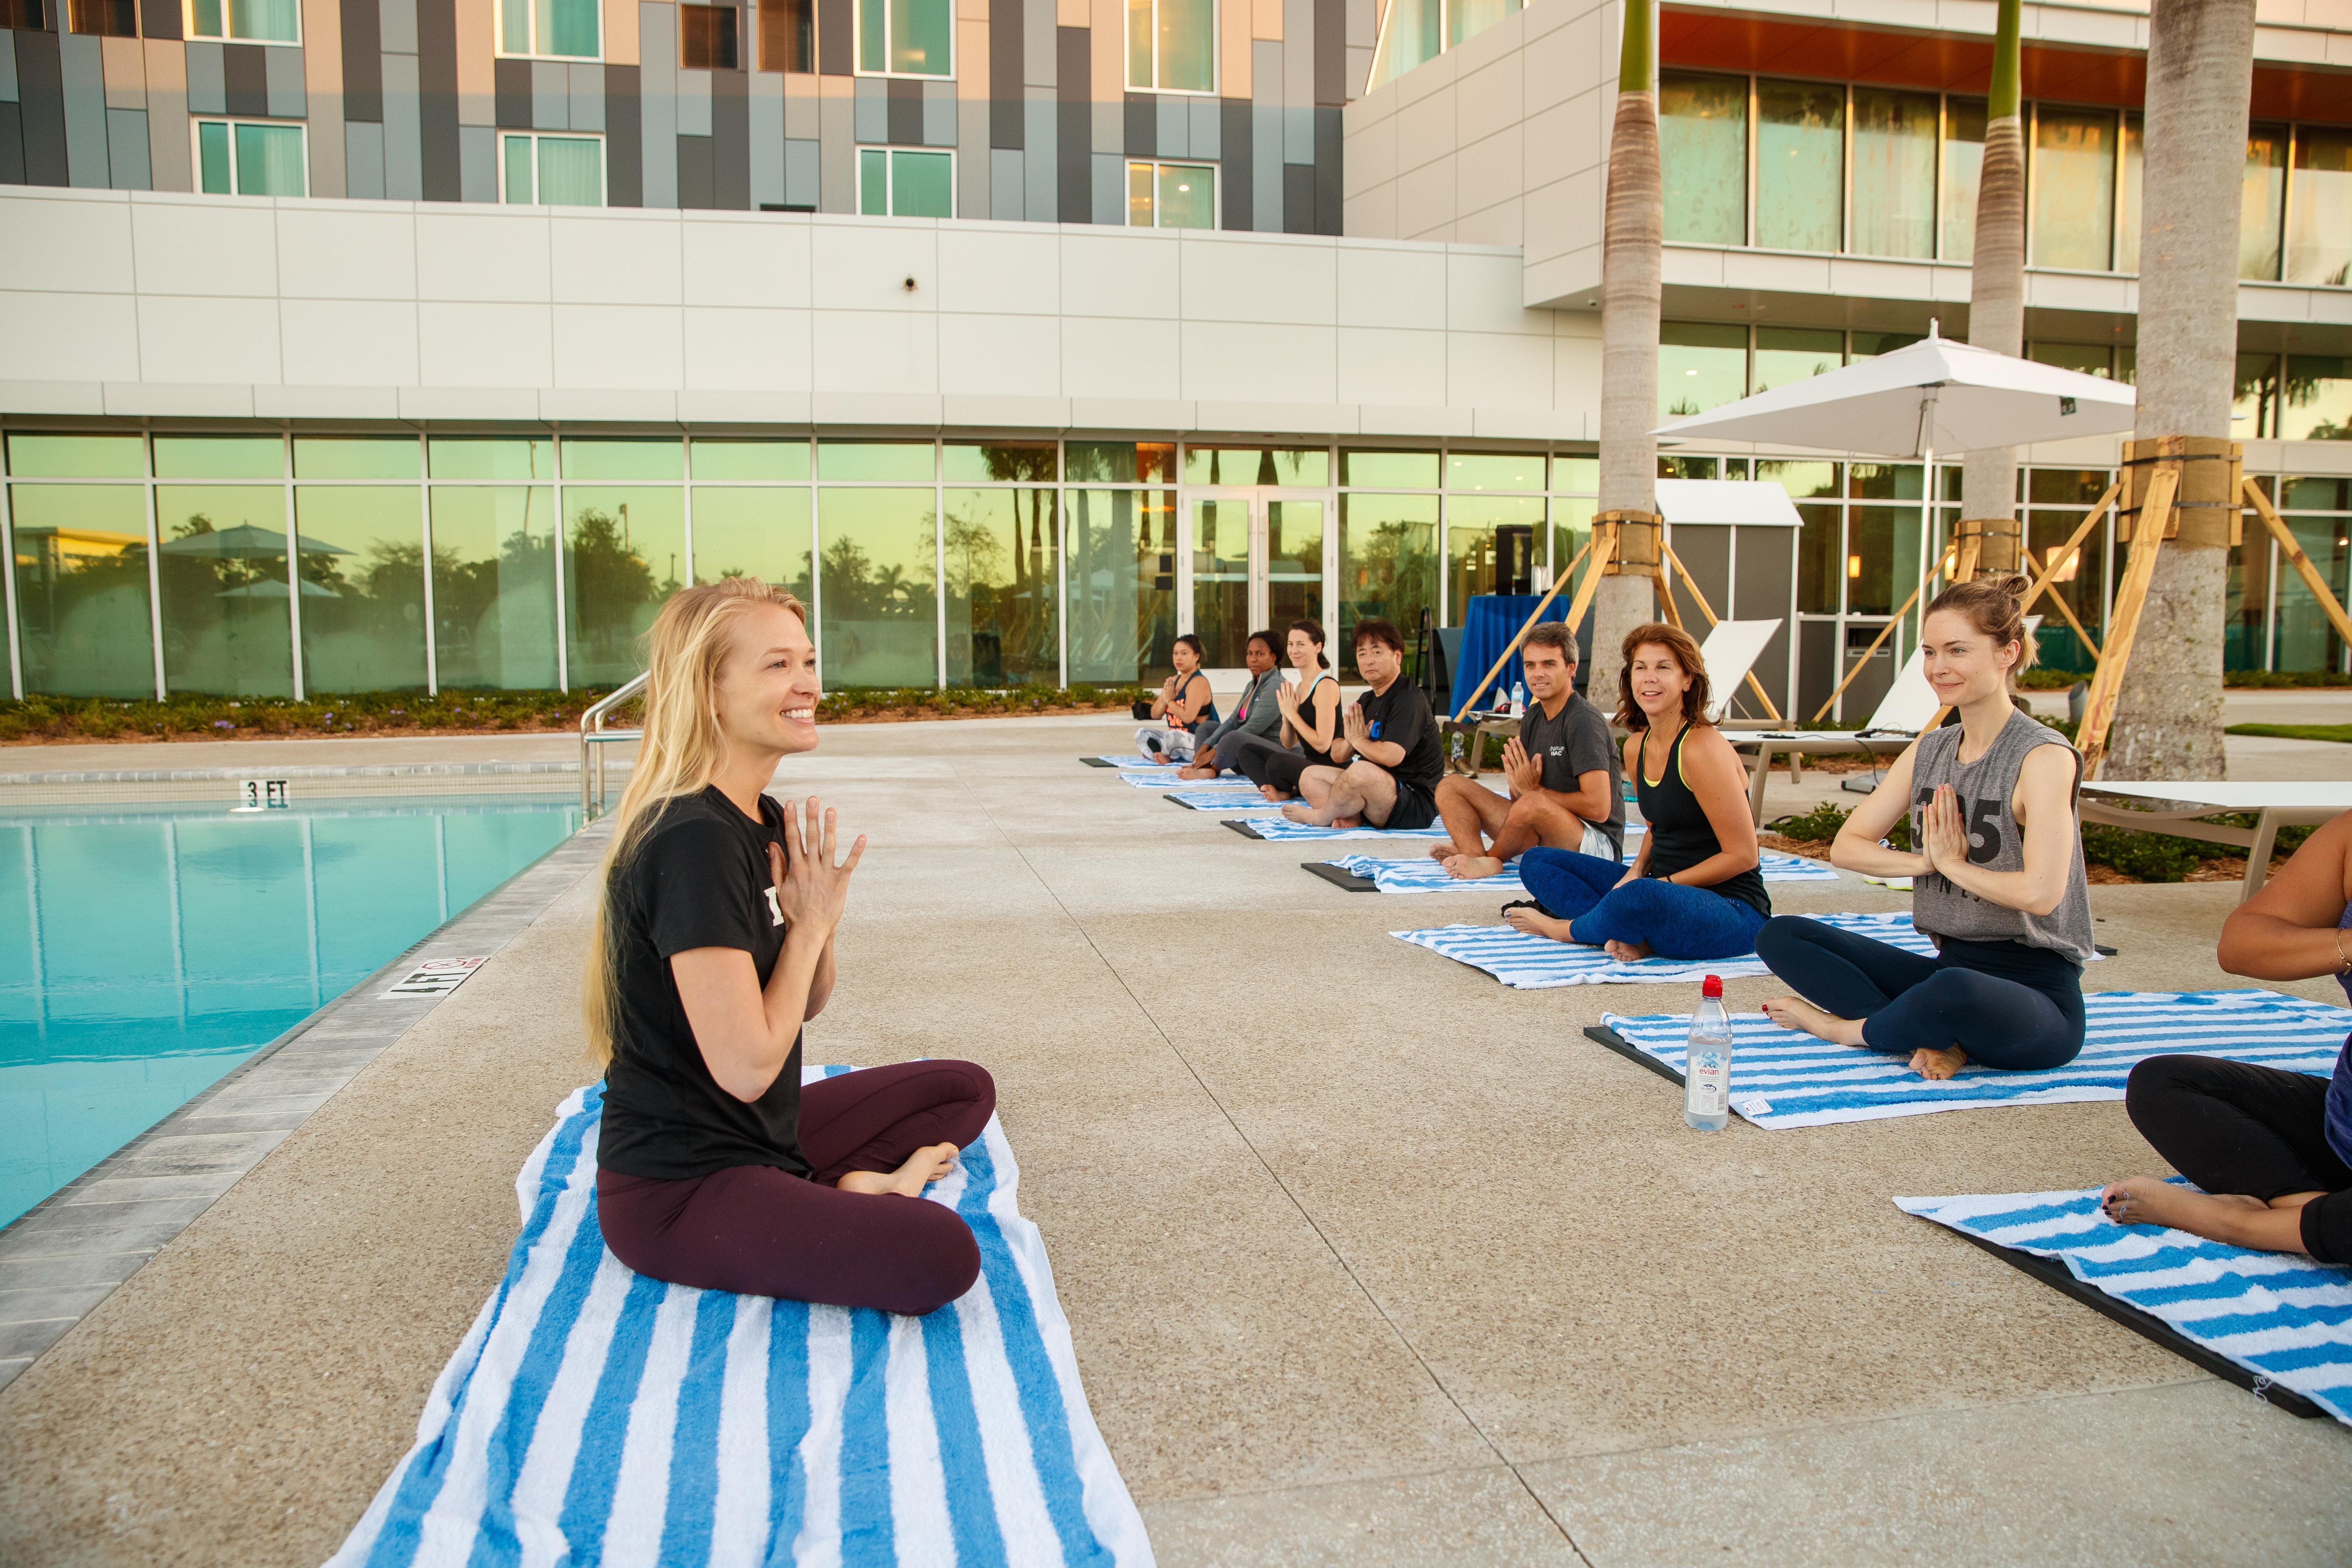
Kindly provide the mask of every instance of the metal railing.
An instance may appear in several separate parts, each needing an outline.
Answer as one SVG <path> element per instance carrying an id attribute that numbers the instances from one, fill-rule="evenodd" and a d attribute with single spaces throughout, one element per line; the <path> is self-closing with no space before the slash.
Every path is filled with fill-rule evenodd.
<path id="1" fill-rule="evenodd" d="M 606 729 L 606 716 L 623 704 L 643 693 L 648 676 L 642 672 L 584 710 L 581 719 L 581 788 L 583 822 L 592 822 L 604 811 L 606 786 L 604 745 L 639 740 L 643 731 L 639 729 Z"/>

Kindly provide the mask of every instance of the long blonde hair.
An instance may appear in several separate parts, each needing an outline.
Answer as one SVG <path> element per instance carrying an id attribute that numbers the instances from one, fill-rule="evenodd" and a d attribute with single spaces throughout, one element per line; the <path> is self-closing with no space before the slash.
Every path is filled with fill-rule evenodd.
<path id="1" fill-rule="evenodd" d="M 752 578 L 736 577 L 679 590 L 664 605 L 646 635 L 647 679 L 643 696 L 644 718 L 637 756 L 613 816 L 612 835 L 600 868 L 601 892 L 583 975 L 583 1030 L 589 1061 L 601 1071 L 613 1060 L 614 1012 L 612 907 L 617 875 L 670 801 L 701 792 L 724 766 L 728 749 L 718 710 L 718 680 L 734 625 L 756 606 L 773 605 L 792 611 L 807 626 L 807 611 L 793 595 Z"/>

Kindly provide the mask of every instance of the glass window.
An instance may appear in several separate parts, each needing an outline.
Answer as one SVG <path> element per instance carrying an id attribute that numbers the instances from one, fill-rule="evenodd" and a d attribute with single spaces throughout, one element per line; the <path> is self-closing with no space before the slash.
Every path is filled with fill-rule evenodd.
<path id="1" fill-rule="evenodd" d="M 605 204 L 603 138 L 595 136 L 507 133 L 501 135 L 501 200 L 511 205 L 602 206 Z"/>
<path id="2" fill-rule="evenodd" d="M 1583 493 L 1597 493 L 1599 481 L 1599 465 L 1597 458 L 1582 457 L 1555 457 L 1553 460 L 1553 488 L 1558 490 Z"/>
<path id="3" fill-rule="evenodd" d="M 1598 500 L 1584 498 L 1556 499 L 1551 505 L 1553 536 L 1549 561 L 1554 575 L 1570 569 L 1578 551 L 1590 540 Z M 1578 567 L 1567 591 L 1572 594 L 1590 567 Z"/>
<path id="4" fill-rule="evenodd" d="M 426 683 L 422 492 L 417 487 L 298 486 L 296 512 L 301 599 L 301 634 L 306 691 L 319 693 L 423 689 Z M 415 442 L 403 444 L 414 457 Z"/>
<path id="5" fill-rule="evenodd" d="M 196 121 L 199 187 L 205 194 L 297 197 L 307 195 L 304 126 L 217 121 Z"/>
<path id="6" fill-rule="evenodd" d="M 2112 378 L 2111 349 L 2106 344 L 2083 344 L 2033 341 L 2029 343 L 2027 357 L 2038 363 L 2104 378 Z"/>
<path id="7" fill-rule="evenodd" d="M 553 491 L 545 486 L 436 486 L 430 490 L 435 651 L 439 689 L 546 689 L 557 684 Z M 549 447 L 550 442 L 433 440 L 428 458 L 438 475 L 445 447 Z"/>
<path id="8" fill-rule="evenodd" d="M 1213 485 L 1269 485 L 1318 489 L 1328 484 L 1329 456 L 1326 448 L 1268 448 L 1186 445 L 1183 457 L 1183 481 L 1188 484 Z"/>
<path id="9" fill-rule="evenodd" d="M 1851 333 L 1848 358 L 1850 363 L 1881 356 L 1922 340 L 1922 334 L 1895 332 L 1857 332 Z"/>
<path id="10" fill-rule="evenodd" d="M 1756 331 L 1753 391 L 1758 393 L 1790 384 L 1842 367 L 1844 334 L 1833 330 L 1774 328 L 1759 326 Z"/>
<path id="11" fill-rule="evenodd" d="M 2278 584 L 2275 666 L 2278 669 L 2306 671 L 2340 668 L 2345 647 L 2298 573 L 2284 572 Z M 2287 526 L 2341 605 L 2346 598 L 2347 584 L 2347 519 L 2299 517 L 2287 520 Z"/>
<path id="12" fill-rule="evenodd" d="M 1942 194 L 1940 203 L 1941 258 L 1965 263 L 1972 258 L 1974 218 L 1981 172 L 1987 113 L 1985 100 L 1947 97 L 1945 106 L 1942 153 Z"/>
<path id="13" fill-rule="evenodd" d="M 950 490 L 946 495 L 942 540 L 945 568 L 948 683 L 994 689 L 1025 683 L 1059 684 L 1055 491 L 1045 488 Z"/>
<path id="14" fill-rule="evenodd" d="M 1935 254 L 1935 180 L 1938 113 L 1937 96 L 1857 87 L 1853 90 L 1853 158 L 1851 251 L 1864 255 L 1926 258 Z"/>
<path id="15" fill-rule="evenodd" d="M 2121 149 L 2122 158 L 2116 244 L 2116 271 L 2137 274 L 2143 222 L 2144 117 L 2137 111 L 2124 114 Z"/>
<path id="16" fill-rule="evenodd" d="M 1129 226 L 1204 229 L 1216 227 L 1213 167 L 1208 165 L 1132 162 L 1128 164 Z"/>
<path id="17" fill-rule="evenodd" d="M 1661 454 L 1657 460 L 1658 477 L 1664 479 L 1712 480 L 1717 478 L 1717 468 L 1718 459 L 1709 456 L 1689 456 Z"/>
<path id="18" fill-rule="evenodd" d="M 565 438 L 561 448 L 562 476 L 567 484 L 583 480 L 677 479 L 683 477 L 682 444 L 676 440 Z"/>
<path id="19" fill-rule="evenodd" d="M 1381 29 L 1372 86 L 1378 87 L 1437 57 L 1443 50 L 1444 0 L 1391 0 Z"/>
<path id="20" fill-rule="evenodd" d="M 2036 104 L 2033 113 L 2031 259 L 2036 267 L 2105 271 L 2111 265 L 2118 117 L 2114 110 L 2071 110 Z"/>
<path id="21" fill-rule="evenodd" d="M 1389 619 L 1411 645 L 1424 613 L 1436 608 L 1438 500 L 1434 495 L 1352 493 L 1340 496 L 1338 625 L 1330 626 L 1325 651 L 1345 679 L 1360 679 L 1353 660 L 1353 627 L 1364 619 Z"/>
<path id="22" fill-rule="evenodd" d="M 1661 74 L 1658 99 L 1664 237 L 1665 241 L 1734 246 L 1746 244 L 1747 132 L 1748 82 L 1742 78 L 1687 75 L 1669 72 Z"/>
<path id="23" fill-rule="evenodd" d="M 1413 489 L 1436 489 L 1440 482 L 1440 454 L 1434 451 L 1410 452 L 1342 451 L 1340 458 L 1340 483 L 1344 486 L 1380 486 Z"/>
<path id="24" fill-rule="evenodd" d="M 554 442 L 546 438 L 502 437 L 431 437 L 427 443 L 428 471 L 435 479 L 551 479 L 554 476 Z"/>
<path id="25" fill-rule="evenodd" d="M 145 478 L 147 469 L 143 437 L 133 435 L 112 436 L 59 435 L 17 432 L 6 437 L 8 471 L 17 477 L 73 478 Z"/>
<path id="26" fill-rule="evenodd" d="M 1446 47 L 1454 47 L 1496 25 L 1506 16 L 1521 9 L 1521 0 L 1446 0 Z"/>
<path id="27" fill-rule="evenodd" d="M 1215 89 L 1215 0 L 1127 0 L 1128 87 L 1135 90 L 1213 93 Z"/>
<path id="28" fill-rule="evenodd" d="M 1546 458 L 1543 453 L 1506 454 L 1454 452 L 1447 457 L 1446 489 L 1456 491 L 1542 491 L 1546 486 Z"/>
<path id="29" fill-rule="evenodd" d="M 595 58 L 601 57 L 601 15 L 599 0 L 500 0 L 498 8 L 498 53 L 511 56 L 539 56 L 572 58 Z"/>
<path id="30" fill-rule="evenodd" d="M 1036 480 L 1051 483 L 1056 477 L 1055 444 L 1049 441 L 945 445 L 942 455 L 944 477 L 950 481 L 997 482 Z"/>
<path id="31" fill-rule="evenodd" d="M 300 0 L 188 0 L 187 23 L 188 37 L 268 43 L 299 43 Z"/>
<path id="32" fill-rule="evenodd" d="M 1497 580 L 1502 556 L 1496 542 L 1496 531 L 1504 526 L 1527 529 L 1530 540 L 1540 540 L 1545 527 L 1545 502 L 1540 497 L 1454 494 L 1448 497 L 1445 516 L 1445 544 L 1448 584 L 1446 625 L 1465 625 L 1469 598 L 1502 591 Z"/>
<path id="33" fill-rule="evenodd" d="M 1851 498 L 1862 500 L 1919 500 L 1922 496 L 1924 471 L 1922 464 L 1853 463 L 1848 468 L 1848 493 Z"/>
<path id="34" fill-rule="evenodd" d="M 2278 504 L 2281 510 L 2352 511 L 2352 479 L 2331 476 L 2327 477 L 2296 477 L 2284 479 L 2283 496 Z"/>
<path id="35" fill-rule="evenodd" d="M 1171 489 L 1074 489 L 1067 491 L 1068 678 L 1073 684 L 1118 685 L 1157 682 L 1173 672 L 1171 652 L 1176 632 L 1175 568 L 1179 546 L 1177 492 Z M 1073 472 L 1079 467 L 1078 445 L 1069 448 Z"/>
<path id="36" fill-rule="evenodd" d="M 1064 446 L 1069 480 L 1116 483 L 1173 482 L 1176 477 L 1174 443 L 1113 443 L 1072 441 Z"/>
<path id="37" fill-rule="evenodd" d="M 1195 497 L 1190 501 L 1192 564 L 1192 630 L 1202 641 L 1202 662 L 1209 668 L 1234 668 L 1242 665 L 1246 635 L 1253 627 L 1249 613 L 1251 504 L 1245 500 Z"/>
<path id="38" fill-rule="evenodd" d="M 1279 627 L 1304 616 L 1324 621 L 1324 555 L 1326 505 L 1321 500 L 1270 500 L 1267 503 L 1267 623 Z"/>
<path id="39" fill-rule="evenodd" d="M 935 476 L 935 450 L 931 443 L 847 442 L 824 442 L 818 446 L 818 472 L 825 480 L 931 481 Z"/>
<path id="40" fill-rule="evenodd" d="M 866 74 L 901 74 L 945 78 L 951 75 L 952 0 L 857 0 L 857 70 Z"/>
<path id="41" fill-rule="evenodd" d="M 859 152 L 859 210 L 862 215 L 930 217 L 952 217 L 952 153 L 946 152 L 921 152 L 898 149 L 863 148 Z"/>
<path id="42" fill-rule="evenodd" d="M 696 438 L 691 444 L 692 470 L 695 480 L 806 480 L 810 476 L 810 446 L 806 440 L 768 441 Z"/>
<path id="43" fill-rule="evenodd" d="M 751 577 L 792 592 L 805 605 L 812 605 L 810 492 L 803 488 L 698 487 L 692 491 L 693 581 L 705 584 L 736 576 Z"/>
<path id="44" fill-rule="evenodd" d="M 1844 89 L 1813 83 L 1761 81 L 1758 85 L 1756 245 L 1768 248 L 1834 252 L 1840 248 L 1843 192 Z"/>
<path id="45" fill-rule="evenodd" d="M 286 495 L 278 486 L 159 486 L 156 491 L 166 690 L 176 692 L 290 697 L 293 690 L 287 571 Z"/>
<path id="46" fill-rule="evenodd" d="M 677 6 L 681 68 L 732 71 L 738 68 L 737 9 L 732 5 L 681 4 Z"/>
<path id="47" fill-rule="evenodd" d="M 1847 550 L 1848 613 L 1874 616 L 1891 615 L 1899 597 L 1919 580 L 1920 511 L 1915 507 L 1854 506 L 1849 511 Z M 1918 470 L 1911 468 L 1911 491 L 1917 493 Z"/>
<path id="48" fill-rule="evenodd" d="M 1814 498 L 1832 498 L 1841 494 L 1840 465 L 1836 463 L 1800 460 L 1758 460 L 1756 479 L 1780 483 L 1792 499 L 1800 500 Z"/>
<path id="49" fill-rule="evenodd" d="M 2301 125 L 2294 132 L 2293 202 L 2285 251 L 2287 282 L 2341 287 L 2352 280 L 2352 130 Z"/>
<path id="50" fill-rule="evenodd" d="M 295 475 L 298 479 L 415 479 L 422 476 L 421 445 L 414 437 L 297 437 L 294 443 Z"/>
<path id="51" fill-rule="evenodd" d="M 2047 476 L 2055 483 L 2046 484 L 2044 471 L 2033 470 L 2029 477 L 2030 490 L 2037 498 L 2072 504 L 2029 511 L 2027 542 L 2038 560 L 2046 565 L 2050 552 L 2064 545 L 2080 523 L 2083 513 L 2104 491 L 2111 477 L 2103 469 L 2080 476 L 2063 472 Z M 2074 614 L 2096 637 L 2104 618 L 2106 530 L 2095 526 L 2053 578 L 2053 587 Z M 2043 658 L 2055 668 L 2087 669 L 2093 658 L 2061 615 L 2047 614 L 2037 638 Z M 2079 479 L 2085 478 L 2097 481 L 2088 495 L 2080 494 Z"/>
<path id="52" fill-rule="evenodd" d="M 155 697 L 144 488 L 141 486 L 18 486 L 11 488 L 11 538 L 23 679 L 27 693 L 143 699 Z M 102 464 L 111 456 L 94 445 L 115 438 L 11 436 L 10 458 L 22 473 L 29 447 L 61 466 Z M 91 450 L 57 452 L 47 450 L 71 442 L 90 442 Z M 135 437 L 127 437 L 132 460 L 142 462 Z"/>
<path id="53" fill-rule="evenodd" d="M 1842 510 L 1835 505 L 1800 505 L 1801 522 L 1798 543 L 1798 608 L 1801 613 L 1834 614 L 1840 609 L 1843 574 Z"/>
<path id="54" fill-rule="evenodd" d="M 2287 358 L 2278 435 L 2288 440 L 2352 440 L 2352 357 L 2294 355 Z"/>
<path id="55" fill-rule="evenodd" d="M 75 33 L 127 37 L 138 37 L 136 6 L 132 0 L 69 0 L 68 12 L 70 30 Z"/>
<path id="56" fill-rule="evenodd" d="M 2250 279 L 2277 279 L 2280 275 L 2282 226 L 2284 222 L 2287 127 L 2257 123 L 2250 129 L 2242 193 L 2239 277 Z"/>
<path id="57" fill-rule="evenodd" d="M 820 492 L 820 584 L 821 653 L 825 683 L 835 689 L 932 687 L 937 683 L 937 552 L 936 492 L 927 489 L 833 489 Z"/>
<path id="58" fill-rule="evenodd" d="M 689 566 L 685 549 L 683 490 L 677 487 L 616 487 L 567 485 L 562 494 L 565 516 L 565 589 L 570 680 L 573 685 L 607 686 L 622 684 L 644 668 L 642 640 L 662 602 L 681 586 Z"/>
<path id="59" fill-rule="evenodd" d="M 814 44 L 814 0 L 759 0 L 759 68 L 765 72 L 814 73 L 816 69 Z"/>
<path id="60" fill-rule="evenodd" d="M 2280 361 L 2278 355 L 2239 353 L 2236 358 L 2231 418 L 2233 437 L 2273 438 L 2278 433 L 2282 416 L 2279 396 Z"/>
<path id="61" fill-rule="evenodd" d="M 1744 327 L 1687 322 L 1664 322 L 1661 328 L 1659 383 L 1660 417 L 1664 418 L 1694 415 L 1738 400 L 1747 395 L 1747 331 Z"/>
<path id="62" fill-rule="evenodd" d="M 285 443 L 278 437 L 184 437 L 160 436 L 155 438 L 155 472 L 160 479 L 281 479 L 285 471 Z"/>

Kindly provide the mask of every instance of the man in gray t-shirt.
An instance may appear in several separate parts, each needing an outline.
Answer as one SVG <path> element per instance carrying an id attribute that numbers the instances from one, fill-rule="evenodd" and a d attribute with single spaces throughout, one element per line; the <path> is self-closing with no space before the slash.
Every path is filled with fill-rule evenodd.
<path id="1" fill-rule="evenodd" d="M 1437 788 L 1438 809 L 1450 840 L 1430 851 L 1457 878 L 1473 879 L 1493 875 L 1525 849 L 1538 845 L 1617 860 L 1622 858 L 1624 811 L 1622 795 L 1622 760 L 1601 711 L 1573 690 L 1578 647 L 1562 624 L 1543 623 L 1529 630 L 1520 650 L 1531 701 L 1518 736 L 1505 746 L 1504 774 L 1510 792 L 1507 799 L 1474 778 L 1449 774 Z"/>

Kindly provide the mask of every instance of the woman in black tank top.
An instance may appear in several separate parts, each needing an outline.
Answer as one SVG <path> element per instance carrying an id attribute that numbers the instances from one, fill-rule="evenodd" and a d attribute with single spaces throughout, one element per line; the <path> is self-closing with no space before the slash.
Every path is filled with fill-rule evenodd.
<path id="1" fill-rule="evenodd" d="M 1309 765 L 1336 765 L 1328 754 L 1340 731 L 1341 690 L 1324 654 L 1325 636 L 1320 624 L 1309 618 L 1292 622 L 1286 632 L 1286 651 L 1298 676 L 1296 685 L 1286 685 L 1276 693 L 1283 717 L 1279 744 L 1256 737 L 1246 737 L 1231 764 L 1257 784 L 1268 800 L 1280 801 L 1297 795 L 1299 776 Z"/>
<path id="2" fill-rule="evenodd" d="M 1683 960 L 1725 959 L 1748 952 L 1770 910 L 1747 801 L 1744 769 L 1727 740 L 1704 718 L 1709 688 L 1697 647 L 1680 629 L 1655 623 L 1635 628 L 1625 639 L 1617 722 L 1633 731 L 1623 759 L 1648 827 L 1631 868 L 1577 852 L 1538 847 L 1522 853 L 1521 877 L 1538 906 L 1507 908 L 1506 918 L 1517 929 L 1567 942 L 1605 946 L 1612 957 L 1628 963 L 1654 954 Z"/>

